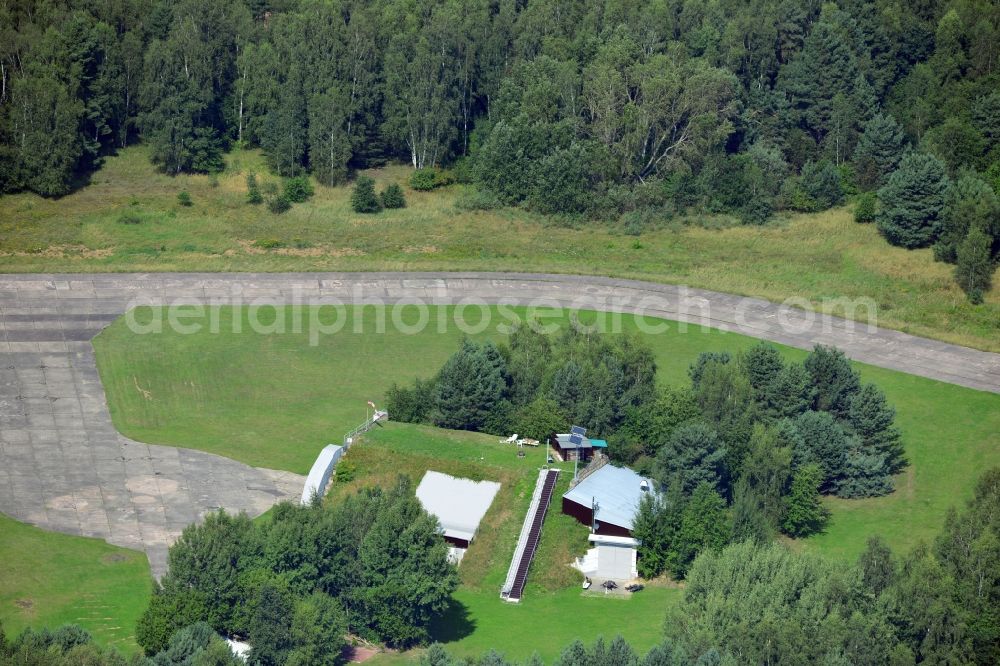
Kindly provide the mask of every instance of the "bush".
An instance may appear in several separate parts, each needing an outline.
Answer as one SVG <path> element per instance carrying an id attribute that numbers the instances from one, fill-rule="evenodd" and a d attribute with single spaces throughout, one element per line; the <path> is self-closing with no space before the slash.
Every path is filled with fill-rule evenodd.
<path id="1" fill-rule="evenodd" d="M 270 238 L 268 239 L 258 239 L 252 244 L 256 247 L 263 249 L 275 249 L 284 247 L 285 243 L 277 239 Z"/>
<path id="2" fill-rule="evenodd" d="M 668 212 L 649 208 L 644 208 L 625 213 L 622 217 L 623 230 L 625 234 L 632 236 L 639 236 L 645 232 L 657 229 L 668 216 Z"/>
<path id="3" fill-rule="evenodd" d="M 770 218 L 773 212 L 773 203 L 771 197 L 761 193 L 750 198 L 740 211 L 739 216 L 742 223 L 746 225 L 764 225 Z"/>
<path id="4" fill-rule="evenodd" d="M 410 186 L 414 189 L 420 191 L 427 191 L 449 185 L 455 182 L 454 176 L 449 172 L 434 168 L 423 168 L 413 172 L 410 179 Z"/>
<path id="5" fill-rule="evenodd" d="M 137 212 L 131 211 L 126 211 L 119 216 L 118 221 L 119 223 L 129 225 L 136 225 L 142 223 L 142 217 Z"/>
<path id="6" fill-rule="evenodd" d="M 817 163 L 808 162 L 804 165 L 801 172 L 800 187 L 809 198 L 816 203 L 817 210 L 825 210 L 840 203 L 843 199 L 843 189 L 840 174 L 836 167 L 828 159 Z"/>
<path id="7" fill-rule="evenodd" d="M 381 209 L 381 205 L 378 197 L 375 191 L 374 180 L 367 176 L 359 176 L 356 182 L 351 198 L 351 203 L 353 211 L 359 213 L 378 213 Z"/>
<path id="8" fill-rule="evenodd" d="M 260 204 L 264 201 L 254 172 L 249 172 L 246 178 L 247 188 L 247 202 L 254 205 Z"/>
<path id="9" fill-rule="evenodd" d="M 491 210 L 499 208 L 504 205 L 497 196 L 490 192 L 479 188 L 466 188 L 455 201 L 455 207 L 461 210 Z"/>
<path id="10" fill-rule="evenodd" d="M 347 483 L 354 480 L 356 477 L 356 468 L 350 461 L 342 460 L 336 465 L 334 479 L 338 483 Z"/>
<path id="11" fill-rule="evenodd" d="M 396 209 L 405 208 L 406 204 L 404 194 L 402 188 L 396 183 L 391 183 L 380 193 L 380 199 L 382 207 L 386 209 Z"/>
<path id="12" fill-rule="evenodd" d="M 592 175 L 589 168 L 595 160 L 589 153 L 587 146 L 580 142 L 565 149 L 558 149 L 540 161 L 531 193 L 528 202 L 531 209 L 546 214 L 562 213 L 567 214 L 583 213 L 593 199 Z"/>
<path id="13" fill-rule="evenodd" d="M 307 176 L 296 176 L 286 180 L 284 186 L 284 195 L 290 202 L 297 203 L 301 203 L 307 200 L 315 193 L 312 184 Z"/>
<path id="14" fill-rule="evenodd" d="M 877 213 L 877 195 L 873 192 L 864 192 L 857 197 L 854 210 L 854 221 L 858 223 L 870 224 L 875 221 Z"/>
<path id="15" fill-rule="evenodd" d="M 285 193 L 274 196 L 268 200 L 268 207 L 271 212 L 275 214 L 280 214 L 285 212 L 291 208 L 291 202 Z"/>
<path id="16" fill-rule="evenodd" d="M 189 207 L 193 205 L 192 199 L 190 195 L 186 190 L 182 190 L 177 196 L 178 203 L 182 206 Z"/>

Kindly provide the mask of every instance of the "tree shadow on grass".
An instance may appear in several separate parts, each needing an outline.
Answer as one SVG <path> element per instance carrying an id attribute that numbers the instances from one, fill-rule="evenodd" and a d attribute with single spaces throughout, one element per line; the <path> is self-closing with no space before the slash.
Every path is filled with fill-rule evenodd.
<path id="1" fill-rule="evenodd" d="M 468 606 L 460 601 L 452 599 L 450 606 L 446 612 L 436 617 L 431 623 L 430 630 L 432 641 L 443 643 L 448 643 L 460 640 L 470 635 L 476 629 L 476 621 L 470 614 Z"/>

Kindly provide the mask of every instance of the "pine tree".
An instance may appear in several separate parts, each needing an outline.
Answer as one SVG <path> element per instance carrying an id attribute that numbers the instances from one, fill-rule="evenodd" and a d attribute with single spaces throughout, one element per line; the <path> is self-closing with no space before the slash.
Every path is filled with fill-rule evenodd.
<path id="1" fill-rule="evenodd" d="M 477 430 L 482 428 L 491 412 L 503 398 L 506 386 L 505 368 L 493 345 L 480 346 L 466 340 L 458 351 L 442 367 L 435 389 L 435 406 L 434 421 L 437 426 L 454 429 Z"/>
<path id="2" fill-rule="evenodd" d="M 839 93 L 854 101 L 853 95 L 859 73 L 856 56 L 843 28 L 839 23 L 841 16 L 839 10 L 825 11 L 813 27 L 803 44 L 803 48 L 789 64 L 781 70 L 778 87 L 786 92 L 794 110 L 800 117 L 803 128 L 809 132 L 818 145 L 831 129 L 834 112 L 834 100 Z"/>
<path id="3" fill-rule="evenodd" d="M 690 495 L 701 483 L 708 483 L 714 488 L 724 488 L 726 473 L 724 462 L 726 450 L 715 431 L 707 425 L 697 422 L 678 427 L 664 447 L 658 453 L 656 466 L 658 478 L 663 485 L 669 487 L 677 485 L 683 495 Z"/>
<path id="4" fill-rule="evenodd" d="M 809 409 L 813 403 L 816 391 L 813 386 L 811 376 L 802 364 L 793 363 L 782 369 L 760 393 L 759 399 L 765 414 L 775 419 L 795 417 Z"/>
<path id="5" fill-rule="evenodd" d="M 745 353 L 743 359 L 743 366 L 747 374 L 752 388 L 756 391 L 764 389 L 785 366 L 785 362 L 776 348 L 767 342 L 761 341 L 756 344 Z"/>
<path id="6" fill-rule="evenodd" d="M 865 124 L 863 133 L 854 152 L 853 159 L 860 187 L 865 190 L 876 189 L 883 185 L 888 175 L 896 169 L 903 155 L 904 137 L 902 129 L 890 113 L 877 113 Z"/>
<path id="7" fill-rule="evenodd" d="M 864 447 L 855 439 L 849 445 L 850 449 L 845 456 L 843 474 L 842 478 L 838 480 L 835 491 L 837 496 L 845 498 L 857 498 L 881 496 L 891 493 L 893 489 L 892 479 L 889 473 L 885 454 L 868 447 Z"/>
<path id="8" fill-rule="evenodd" d="M 804 366 L 811 376 L 813 385 L 816 390 L 814 408 L 819 411 L 829 411 L 842 418 L 847 416 L 850 406 L 850 401 L 860 388 L 860 378 L 843 353 L 835 348 L 817 344 L 804 362 Z"/>
<path id="9" fill-rule="evenodd" d="M 822 503 L 819 493 L 819 488 L 823 478 L 823 471 L 818 465 L 810 464 L 800 467 L 794 474 L 789 494 L 786 498 L 786 506 L 785 517 L 782 524 L 782 528 L 785 533 L 794 537 L 801 537 L 816 533 L 822 529 L 828 518 L 828 512 Z"/>
<path id="10" fill-rule="evenodd" d="M 880 231 L 891 244 L 911 249 L 928 246 L 936 240 L 941 232 L 944 200 L 949 184 L 944 163 L 935 157 L 924 153 L 912 152 L 903 157 L 897 170 L 890 175 L 886 183 L 878 192 L 881 207 L 876 221 Z"/>
<path id="11" fill-rule="evenodd" d="M 367 176 L 359 176 L 356 181 L 351 197 L 351 201 L 352 209 L 358 213 L 377 213 L 382 209 L 374 187 L 374 180 Z"/>
<path id="12" fill-rule="evenodd" d="M 994 267 L 990 255 L 991 239 L 977 226 L 971 230 L 958 248 L 955 276 L 958 283 L 973 304 L 978 304 L 982 302 L 984 293 L 990 289 Z"/>
<path id="13" fill-rule="evenodd" d="M 895 410 L 888 403 L 884 394 L 876 385 L 868 383 L 851 400 L 849 419 L 850 426 L 860 439 L 862 445 L 872 451 L 884 455 L 888 473 L 898 472 L 906 465 L 906 461 L 900 432 L 894 424 Z"/>
<path id="14" fill-rule="evenodd" d="M 406 204 L 403 191 L 400 185 L 396 183 L 391 183 L 380 193 L 380 201 L 383 208 L 388 209 L 397 209 L 404 208 Z"/>
<path id="15" fill-rule="evenodd" d="M 801 446 L 793 452 L 795 467 L 801 467 L 807 464 L 815 463 L 820 466 L 822 473 L 820 489 L 826 492 L 834 492 L 846 473 L 846 458 L 850 445 L 849 439 L 841 427 L 828 412 L 806 411 L 795 420 L 796 427 L 801 435 Z"/>
<path id="16" fill-rule="evenodd" d="M 935 259 L 951 263 L 957 263 L 958 249 L 972 228 L 979 227 L 996 242 L 1000 237 L 1000 199 L 989 183 L 972 174 L 964 174 L 953 182 L 946 195 L 943 213 L 943 227 L 940 239 L 933 247 Z"/>

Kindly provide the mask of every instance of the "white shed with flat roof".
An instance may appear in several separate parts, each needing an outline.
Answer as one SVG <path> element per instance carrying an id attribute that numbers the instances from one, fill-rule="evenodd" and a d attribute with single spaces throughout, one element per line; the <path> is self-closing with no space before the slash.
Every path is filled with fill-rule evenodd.
<path id="1" fill-rule="evenodd" d="M 474 537 L 480 523 L 500 488 L 500 483 L 488 481 L 476 481 L 455 477 L 435 471 L 427 471 L 416 489 L 416 496 L 425 510 L 439 519 L 446 540 L 459 547 L 467 547 Z"/>

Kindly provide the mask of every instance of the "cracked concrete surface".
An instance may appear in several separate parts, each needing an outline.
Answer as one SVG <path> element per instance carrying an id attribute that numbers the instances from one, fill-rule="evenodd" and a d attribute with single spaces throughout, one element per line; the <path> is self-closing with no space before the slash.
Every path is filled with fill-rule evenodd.
<path id="1" fill-rule="evenodd" d="M 185 525 L 220 507 L 257 516 L 282 498 L 295 499 L 300 493 L 304 477 L 286 472 L 254 468 L 232 460 L 192 450 L 143 444 L 123 437 L 113 428 L 89 340 L 129 307 L 141 303 L 209 303 L 213 301 L 272 304 L 315 302 L 396 304 L 417 301 L 433 304 L 477 303 L 538 304 L 641 314 L 689 324 L 690 332 L 706 325 L 806 349 L 817 343 L 836 345 L 858 361 L 1000 394 L 1000 355 L 989 353 L 785 307 L 762 300 L 681 287 L 597 277 L 520 274 L 458 273 L 306 273 L 302 274 L 202 274 L 0 275 L 0 512 L 50 530 L 102 538 L 114 544 L 146 551 L 155 576 L 166 571 L 166 550 Z"/>

